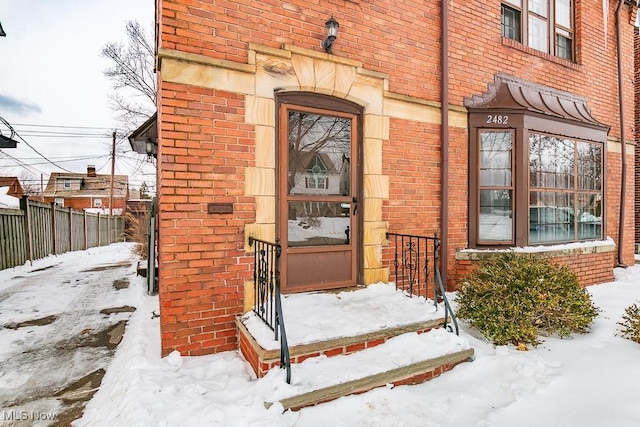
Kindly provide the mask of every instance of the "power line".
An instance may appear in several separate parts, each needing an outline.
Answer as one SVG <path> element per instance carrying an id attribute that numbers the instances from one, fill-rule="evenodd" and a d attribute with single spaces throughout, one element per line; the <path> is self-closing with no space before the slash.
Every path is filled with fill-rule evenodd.
<path id="1" fill-rule="evenodd" d="M 49 163 L 67 172 L 72 173 L 74 173 L 73 172 L 63 167 L 62 167 L 48 159 L 47 157 L 42 154 L 37 150 L 30 144 L 17 132 L 15 132 L 17 137 L 21 140 L 30 148 Z"/>
<path id="2" fill-rule="evenodd" d="M 35 173 L 32 171 L 36 171 L 36 173 L 40 173 L 44 174 L 45 172 L 39 170 L 39 169 L 29 166 L 31 165 L 26 164 L 19 159 L 18 159 L 7 153 L 2 150 L 0 150 L 0 154 L 1 153 L 6 157 L 11 159 L 15 162 L 20 166 L 24 167 L 26 169 L 31 170 L 31 173 Z"/>
<path id="3" fill-rule="evenodd" d="M 82 160 L 87 160 L 104 158 L 106 156 L 104 155 L 97 155 L 95 156 L 83 157 L 64 160 L 56 160 L 57 163 L 63 163 L 78 162 Z M 34 165 L 38 165 L 49 164 L 49 162 L 38 162 L 34 163 L 28 163 L 27 165 L 33 166 Z"/>
<path id="4" fill-rule="evenodd" d="M 50 156 L 49 158 L 56 161 L 60 161 L 64 160 L 66 161 L 81 160 L 97 157 L 105 157 L 106 155 L 107 154 L 99 155 L 94 155 L 72 156 Z M 40 157 L 20 157 L 20 160 L 26 161 L 29 160 L 38 160 L 42 158 Z"/>
<path id="5" fill-rule="evenodd" d="M 58 128 L 81 129 L 91 129 L 98 130 L 113 131 L 113 127 L 102 127 L 80 126 L 71 126 L 55 125 L 37 124 L 33 124 L 17 123 L 13 126 L 22 126 L 35 127 Z"/>
<path id="6" fill-rule="evenodd" d="M 105 163 L 103 165 L 96 169 L 96 171 L 100 171 L 101 170 L 108 164 L 109 164 L 109 163 L 111 159 L 110 155 L 109 157 Z"/>
<path id="7" fill-rule="evenodd" d="M 105 131 L 100 131 L 104 133 L 102 133 L 92 132 L 78 130 L 78 131 L 72 130 L 74 129 L 64 131 L 56 130 L 31 129 L 26 129 L 20 128 L 18 132 L 29 133 L 35 133 L 58 134 L 67 134 L 90 135 L 97 135 L 101 134 L 106 136 Z"/>
<path id="8" fill-rule="evenodd" d="M 109 136 L 102 134 L 90 133 L 52 132 L 44 132 L 36 131 L 20 130 L 20 132 L 29 137 L 39 137 L 62 138 L 106 138 Z"/>

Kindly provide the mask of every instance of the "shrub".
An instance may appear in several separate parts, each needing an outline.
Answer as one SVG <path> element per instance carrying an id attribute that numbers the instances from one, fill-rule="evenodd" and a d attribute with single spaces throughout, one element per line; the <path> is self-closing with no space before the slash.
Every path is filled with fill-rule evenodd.
<path id="1" fill-rule="evenodd" d="M 478 268 L 463 279 L 461 288 L 457 293 L 456 300 L 458 304 L 457 317 L 467 321 L 495 344 L 500 345 L 511 343 L 522 349 L 528 344 L 535 346 L 540 343 L 538 335 L 548 335 L 556 333 L 561 337 L 569 336 L 573 332 L 586 333 L 599 311 L 592 302 L 589 294 L 580 286 L 576 274 L 568 266 L 559 266 L 532 256 L 507 253 L 493 259 L 481 262 Z"/>
<path id="2" fill-rule="evenodd" d="M 618 322 L 618 325 L 623 326 L 620 330 L 621 336 L 628 339 L 640 344 L 640 308 L 637 304 L 633 304 L 625 309 L 625 314 L 622 318 L 622 322 Z"/>
<path id="3" fill-rule="evenodd" d="M 146 211 L 142 214 L 135 215 L 130 212 L 125 212 L 125 219 L 126 225 L 125 236 L 127 241 L 137 242 L 133 249 L 133 253 L 139 256 L 143 259 L 147 259 L 148 245 L 148 232 L 149 212 Z"/>

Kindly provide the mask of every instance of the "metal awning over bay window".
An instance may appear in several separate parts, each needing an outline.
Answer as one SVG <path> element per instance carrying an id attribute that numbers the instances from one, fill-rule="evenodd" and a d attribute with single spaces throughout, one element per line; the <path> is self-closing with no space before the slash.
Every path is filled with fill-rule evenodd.
<path id="1" fill-rule="evenodd" d="M 499 74 L 487 93 L 467 100 L 466 105 L 469 111 L 470 160 L 469 241 L 471 247 L 494 246 L 522 246 L 538 244 L 550 244 L 602 239 L 605 233 L 604 214 L 604 172 L 608 126 L 599 123 L 590 113 L 585 98 L 513 77 Z"/>

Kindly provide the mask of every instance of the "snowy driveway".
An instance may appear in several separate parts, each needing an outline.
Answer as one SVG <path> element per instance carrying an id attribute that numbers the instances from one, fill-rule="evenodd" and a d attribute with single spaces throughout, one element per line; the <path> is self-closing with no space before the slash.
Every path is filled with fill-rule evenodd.
<path id="1" fill-rule="evenodd" d="M 127 320 L 135 309 L 132 303 L 133 295 L 140 294 L 129 289 L 130 278 L 135 277 L 135 268 L 129 244 L 120 243 L 107 247 L 69 253 L 0 272 L 0 425 L 69 425 L 70 421 L 81 416 L 85 403 L 95 392 L 122 336 Z"/>
<path id="2" fill-rule="evenodd" d="M 186 426 L 209 427 L 314 427 L 335 426 L 476 427 L 546 426 L 553 427 L 637 427 L 640 423 L 637 386 L 640 382 L 640 345 L 615 335 L 625 307 L 640 300 L 640 266 L 616 270 L 616 282 L 587 288 L 601 311 L 589 333 L 564 340 L 549 336 L 539 347 L 523 353 L 510 346 L 496 347 L 477 337 L 463 324 L 461 335 L 476 349 L 475 362 L 466 363 L 429 382 L 413 386 L 385 387 L 297 411 L 283 411 L 278 403 L 267 409 L 263 404 L 281 388 L 303 386 L 300 365 L 292 370 L 293 385 L 286 385 L 282 370 L 272 370 L 265 378 L 257 379 L 244 359 L 235 351 L 200 357 L 182 357 L 176 352 L 161 359 L 158 296 L 146 296 L 143 278 L 136 277 L 126 244 L 120 243 L 108 247 L 61 255 L 0 273 L 0 425 L 68 425 L 73 414 L 72 399 L 93 392 L 97 386 L 90 376 L 82 388 L 77 379 L 108 366 L 100 387 L 74 425 L 78 427 L 179 427 Z M 114 356 L 107 332 L 131 313 L 99 314 L 101 309 L 128 306 L 138 307 L 130 316 L 126 333 Z M 17 327 L 20 322 L 58 316 L 49 325 Z M 123 285 L 128 279 L 130 287 L 116 291 L 114 284 Z M 36 420 L 54 416 L 56 421 Z M 286 321 L 296 322 L 292 312 Z"/>

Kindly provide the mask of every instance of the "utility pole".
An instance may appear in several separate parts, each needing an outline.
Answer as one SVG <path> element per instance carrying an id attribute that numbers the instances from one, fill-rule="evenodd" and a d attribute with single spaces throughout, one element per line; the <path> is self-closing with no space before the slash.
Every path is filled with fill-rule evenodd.
<path id="1" fill-rule="evenodd" d="M 116 131 L 114 131 L 112 135 L 111 173 L 110 184 L 110 190 L 109 213 L 108 219 L 109 241 L 110 243 L 114 241 L 113 231 L 113 203 L 114 183 L 115 165 L 116 143 Z"/>
<path id="2" fill-rule="evenodd" d="M 115 164 L 116 142 L 116 130 L 112 134 L 112 144 L 111 163 L 111 167 L 110 190 L 109 214 L 110 217 L 112 215 L 113 207 L 114 180 L 115 168 Z"/>

